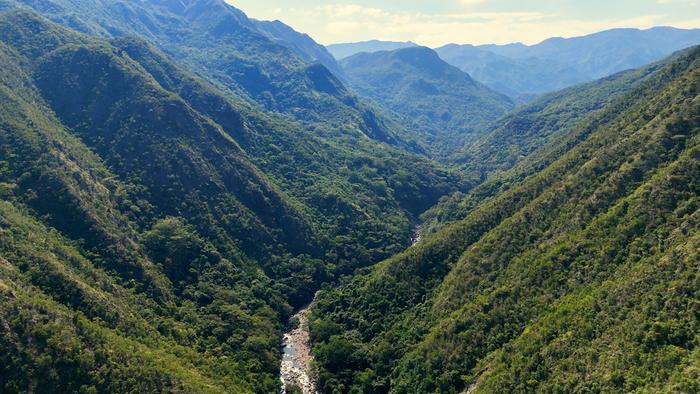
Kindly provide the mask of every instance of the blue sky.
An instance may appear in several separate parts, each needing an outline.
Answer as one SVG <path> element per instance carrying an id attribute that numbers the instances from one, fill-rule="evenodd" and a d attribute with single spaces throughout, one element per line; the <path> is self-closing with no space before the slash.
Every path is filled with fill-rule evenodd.
<path id="1" fill-rule="evenodd" d="M 423 45 L 434 47 L 449 43 L 469 43 L 473 44 L 522 42 L 532 44 L 553 36 L 571 37 L 617 27 L 647 28 L 660 25 L 687 28 L 700 28 L 700 0 L 439 0 L 428 1 L 408 0 L 386 0 L 382 1 L 354 0 L 333 0 L 329 1 L 309 0 L 226 0 L 255 19 L 279 19 L 298 30 L 309 34 L 320 43 L 326 44 L 374 39 L 406 41 L 410 40 Z"/>

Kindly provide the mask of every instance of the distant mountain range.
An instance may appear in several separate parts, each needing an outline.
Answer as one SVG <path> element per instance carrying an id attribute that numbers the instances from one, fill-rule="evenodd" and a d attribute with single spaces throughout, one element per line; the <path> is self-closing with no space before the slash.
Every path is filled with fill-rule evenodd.
<path id="1" fill-rule="evenodd" d="M 436 49 L 437 53 L 447 62 L 470 74 L 474 79 L 517 100 L 526 101 L 536 96 L 600 78 L 622 71 L 639 67 L 660 60 L 674 52 L 700 43 L 700 29 L 685 30 L 668 27 L 658 27 L 647 30 L 629 29 L 613 29 L 585 36 L 572 38 L 551 38 L 532 46 L 522 44 L 494 45 L 464 45 L 450 44 Z M 374 52 L 386 49 L 398 43 L 377 41 L 371 43 L 341 44 L 329 46 L 330 52 L 339 59 L 361 52 Z"/>

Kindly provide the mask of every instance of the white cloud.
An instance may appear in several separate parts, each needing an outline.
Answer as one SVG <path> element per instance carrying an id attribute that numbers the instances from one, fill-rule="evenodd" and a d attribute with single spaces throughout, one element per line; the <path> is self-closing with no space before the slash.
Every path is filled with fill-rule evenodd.
<path id="1" fill-rule="evenodd" d="M 287 8 L 276 14 L 284 14 L 284 21 L 301 31 L 308 33 L 322 43 L 349 42 L 373 39 L 403 41 L 410 40 L 426 46 L 435 47 L 450 43 L 469 43 L 474 44 L 523 42 L 532 44 L 553 36 L 569 37 L 583 35 L 611 28 L 622 27 L 648 28 L 658 25 L 668 25 L 664 15 L 652 14 L 623 19 L 610 18 L 593 20 L 581 20 L 540 12 L 486 12 L 470 11 L 451 13 L 425 13 L 406 11 L 391 11 L 374 6 L 370 7 L 354 4 L 326 4 L 312 7 L 298 8 Z M 700 27 L 696 18 L 671 24 L 678 27 Z M 456 0 L 463 4 L 470 3 L 475 4 L 478 0 Z"/>
<path id="2" fill-rule="evenodd" d="M 690 6 L 694 7 L 698 5 L 698 0 L 656 0 L 656 3 L 660 5 L 683 4 L 682 5 Z"/>
<path id="3" fill-rule="evenodd" d="M 700 19 L 693 19 L 695 20 L 690 20 L 677 23 L 674 24 L 674 27 L 688 29 L 696 29 L 700 28 Z"/>
<path id="4" fill-rule="evenodd" d="M 460 0 L 461 5 L 472 6 L 484 3 L 486 1 L 484 0 Z"/>

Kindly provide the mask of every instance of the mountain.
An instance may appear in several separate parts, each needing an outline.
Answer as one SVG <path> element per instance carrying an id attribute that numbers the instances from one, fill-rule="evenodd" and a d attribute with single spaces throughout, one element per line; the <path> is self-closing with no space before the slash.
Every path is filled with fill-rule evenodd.
<path id="1" fill-rule="evenodd" d="M 333 44 L 326 46 L 328 50 L 337 60 L 341 60 L 359 53 L 371 53 L 383 51 L 391 51 L 399 49 L 408 48 L 417 46 L 417 44 L 410 42 L 399 42 L 387 41 L 371 40 L 362 42 Z"/>
<path id="2" fill-rule="evenodd" d="M 450 44 L 446 46 L 436 49 L 442 59 L 468 73 L 481 82 L 493 89 L 508 95 L 518 102 L 527 102 L 541 94 L 558 90 L 570 86 L 586 82 L 586 78 L 574 68 L 557 62 L 533 57 L 511 58 L 475 46 Z"/>
<path id="3" fill-rule="evenodd" d="M 547 143 L 531 152 L 525 160 L 458 198 L 460 211 L 442 213 L 452 221 L 416 245 L 334 288 L 328 287 L 319 295 L 310 324 L 322 387 L 326 392 L 406 393 L 410 392 L 477 393 L 546 392 L 697 392 L 699 314 L 698 267 L 700 244 L 700 100 L 700 47 L 695 47 L 650 67 L 561 93 L 539 103 L 545 111 L 516 114 L 493 132 L 499 135 L 505 126 L 518 133 L 503 145 L 517 147 L 519 138 L 526 142 L 535 134 L 542 133 Z M 614 98 L 591 98 L 613 92 Z"/>
<path id="4" fill-rule="evenodd" d="M 271 113 L 199 77 L 141 37 L 79 34 L 24 9 L 0 13 L 0 282 L 0 385 L 2 392 L 52 391 L 61 392 L 272 392 L 278 390 L 281 331 L 293 308 L 308 301 L 321 284 L 399 252 L 409 244 L 413 219 L 443 196 L 462 187 L 461 179 L 430 160 L 366 137 L 320 133 L 285 115 Z"/>
<path id="5" fill-rule="evenodd" d="M 321 63 L 334 64 L 314 42 L 278 23 L 263 23 L 250 19 L 241 11 L 222 0 L 119 0 L 115 1 L 99 0 L 50 0 L 38 2 L 27 0 L 0 0 L 0 8 L 28 7 L 58 23 L 94 36 L 111 37 L 134 35 L 147 40 L 227 93 L 238 96 L 267 110 L 286 114 L 320 132 L 349 134 L 359 138 L 368 137 L 379 141 L 411 148 L 416 148 L 398 134 L 406 135 L 392 126 L 375 110 L 358 101 L 344 86 L 341 80 Z"/>
<path id="6" fill-rule="evenodd" d="M 137 20 L 126 18 L 120 13 L 109 13 L 100 7 L 116 7 L 114 2 L 88 4 L 80 1 L 54 3 L 50 8 L 45 2 L 32 4 L 38 8 L 44 7 L 46 16 L 65 23 L 81 18 L 90 21 L 78 24 L 91 26 L 88 32 L 99 37 L 113 38 L 107 31 L 114 31 L 118 40 L 126 36 L 122 32 L 132 32 L 166 48 L 173 47 L 168 53 L 186 52 L 188 56 L 200 56 L 202 62 L 216 62 L 225 57 L 217 52 L 229 53 L 236 48 L 251 52 L 251 60 L 271 67 L 264 75 L 284 83 L 286 114 L 262 115 L 257 103 L 246 103 L 248 96 L 234 94 L 221 80 L 246 70 L 248 66 L 236 67 L 235 72 L 224 74 L 203 72 L 199 65 L 180 59 L 179 63 L 207 78 L 208 84 L 193 83 L 191 79 L 173 75 L 171 61 L 162 61 L 163 56 L 152 56 L 153 50 L 142 50 L 143 44 L 126 47 L 132 57 L 145 56 L 141 62 L 157 79 L 161 85 L 196 102 L 196 107 L 234 136 L 238 144 L 249 153 L 251 161 L 269 177 L 274 178 L 287 192 L 316 206 L 316 217 L 333 237 L 383 229 L 399 230 L 391 238 L 381 231 L 382 242 L 372 236 L 362 237 L 369 249 L 365 251 L 344 252 L 354 260 L 367 264 L 375 258 L 375 252 L 384 255 L 409 240 L 411 230 L 410 221 L 437 200 L 445 190 L 461 187 L 459 178 L 424 158 L 381 143 L 376 140 L 394 140 L 385 122 L 371 110 L 362 109 L 362 122 L 366 127 L 354 123 L 354 115 L 337 106 L 337 99 L 330 99 L 317 89 L 328 92 L 359 108 L 367 108 L 348 92 L 343 84 L 321 65 L 309 65 L 258 31 L 254 23 L 238 10 L 218 1 L 205 2 L 153 1 L 132 1 L 118 2 L 122 6 L 141 10 L 145 16 Z M 188 37 L 195 41 L 204 39 L 193 31 L 194 27 L 213 23 L 224 16 L 226 28 L 240 28 L 243 35 L 237 39 L 226 35 L 218 40 L 205 32 L 211 57 L 202 55 L 208 50 L 190 51 Z M 278 70 L 286 62 L 299 63 L 304 77 L 313 82 L 314 88 L 297 79 L 296 71 Z M 287 114 L 290 110 L 301 117 L 310 110 L 319 116 L 318 122 L 296 121 Z M 270 86 L 265 81 L 243 78 L 244 82 L 263 90 Z M 289 90 L 303 90 L 310 100 L 302 99 Z M 417 163 L 417 168 L 406 169 L 402 163 L 406 160 Z M 179 35 L 169 36 L 165 29 L 182 29 Z M 259 114 L 247 123 L 243 113 Z M 355 171 L 356 167 L 367 173 L 359 178 Z M 409 150 L 421 150 L 417 145 L 411 143 Z M 340 213 L 345 217 L 341 224 L 336 220 Z M 162 24 L 160 16 L 167 22 L 163 28 L 155 29 Z M 79 16 L 71 10 L 86 11 Z M 327 111 L 333 112 L 327 117 L 320 115 Z M 375 214 L 385 217 L 380 222 Z M 150 22 L 142 27 L 142 19 Z M 378 197 L 377 190 L 386 191 Z M 385 247 L 398 240 L 392 248 Z M 374 132 L 366 134 L 360 128 Z M 178 47 L 177 37 L 183 42 Z"/>
<path id="7" fill-rule="evenodd" d="M 415 47 L 362 55 L 343 60 L 341 70 L 313 40 L 278 22 L 258 22 L 221 0 L 0 0 L 0 393 L 270 393 L 280 391 L 283 332 L 310 332 L 321 390 L 334 393 L 674 392 L 699 392 L 700 262 L 700 47 L 684 50 L 662 61 L 547 95 L 511 111 L 513 103 L 444 61 L 431 49 Z M 309 326 L 292 317 L 310 303 Z M 523 50 L 522 44 L 493 49 L 505 53 Z M 446 168 L 426 155 L 456 164 Z M 450 116 L 427 119 L 437 109 Z"/>
<path id="8" fill-rule="evenodd" d="M 469 75 L 446 63 L 431 49 L 423 47 L 412 47 L 399 50 L 357 54 L 340 61 L 351 86 L 362 96 L 372 100 L 400 115 L 402 122 L 420 134 L 419 140 L 425 146 L 429 147 L 429 152 L 436 157 L 446 157 L 462 145 L 464 140 L 469 138 L 490 122 L 506 113 L 514 106 L 510 99 L 473 80 Z"/>
<path id="9" fill-rule="evenodd" d="M 256 21 L 254 23 L 258 29 L 267 34 L 274 39 L 282 42 L 290 47 L 307 62 L 318 62 L 339 77 L 343 78 L 343 72 L 333 55 L 323 46 L 315 42 L 311 37 L 306 34 L 300 33 L 280 21 Z"/>
<path id="10" fill-rule="evenodd" d="M 286 236 L 270 232 L 276 220 L 263 211 L 270 208 L 299 225 L 299 241 L 312 240 L 302 214 L 252 167 L 242 152 L 217 126 L 156 84 L 139 65 L 108 44 L 82 38 L 26 13 L 2 15 L 2 80 L 0 105 L 3 201 L 0 215 L 2 224 L 2 299 L 0 317 L 3 329 L 2 391 L 14 392 L 52 390 L 60 392 L 105 391 L 253 392 L 254 387 L 273 387 L 278 324 L 274 316 L 284 313 L 284 300 L 258 268 L 242 255 L 245 239 L 285 241 Z M 250 308 L 240 302 L 258 303 L 254 283 L 268 283 L 267 301 Z M 229 343 L 214 356 L 206 354 L 218 341 Z M 198 235 L 195 228 L 212 228 L 207 242 Z M 241 337 L 256 332 L 258 342 L 244 343 Z M 228 217 L 213 214 L 227 206 Z M 232 311 L 248 328 L 230 319 Z M 171 216 L 188 214 L 190 222 Z M 268 347 L 254 356 L 255 347 Z M 63 121 L 77 128 L 70 130 Z"/>
<path id="11" fill-rule="evenodd" d="M 503 173 L 531 159 L 546 156 L 538 151 L 546 148 L 549 142 L 569 133 L 579 124 L 582 118 L 606 109 L 637 86 L 664 65 L 665 60 L 633 71 L 619 73 L 603 79 L 569 88 L 542 96 L 531 103 L 518 108 L 502 118 L 492 123 L 488 129 L 483 132 L 483 137 L 474 140 L 451 158 L 451 162 L 461 166 L 464 171 L 470 173 L 476 172 L 481 177 L 491 176 L 496 173 Z"/>
<path id="12" fill-rule="evenodd" d="M 436 50 L 445 61 L 458 67 L 495 90 L 505 93 L 514 98 L 527 98 L 611 75 L 617 72 L 635 68 L 660 60 L 674 52 L 700 43 L 700 29 L 686 30 L 664 27 L 658 27 L 646 30 L 628 29 L 613 29 L 585 36 L 566 39 L 562 38 L 552 38 L 531 46 L 521 44 L 472 46 L 450 44 Z"/>

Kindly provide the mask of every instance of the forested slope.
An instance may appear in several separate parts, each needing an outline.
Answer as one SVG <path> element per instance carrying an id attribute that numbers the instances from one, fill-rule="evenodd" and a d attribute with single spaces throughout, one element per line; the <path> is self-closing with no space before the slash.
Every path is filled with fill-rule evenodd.
<path id="1" fill-rule="evenodd" d="M 697 391 L 697 327 L 698 224 L 700 109 L 699 103 L 700 49 L 695 48 L 669 61 L 611 106 L 558 139 L 572 141 L 550 165 L 499 193 L 475 202 L 461 221 L 455 222 L 405 252 L 382 263 L 338 288 L 321 293 L 312 327 L 324 388 L 330 392 L 504 392 L 564 392 Z"/>
<path id="2" fill-rule="evenodd" d="M 330 141 L 292 120 L 265 113 L 203 81 L 141 39 L 123 37 L 107 41 L 68 30 L 25 10 L 0 14 L 0 193 L 2 204 L 2 303 L 3 358 L 0 381 L 6 391 L 163 392 L 272 392 L 278 388 L 280 330 L 294 307 L 308 301 L 320 284 L 394 254 L 409 244 L 413 218 L 443 195 L 461 187 L 459 178 L 427 159 L 367 138 Z"/>
<path id="3" fill-rule="evenodd" d="M 360 53 L 342 60 L 341 64 L 350 84 L 359 94 L 372 100 L 389 109 L 398 115 L 402 123 L 409 125 L 414 132 L 415 138 L 432 155 L 443 160 L 462 147 L 466 141 L 470 141 L 477 137 L 492 122 L 512 109 L 514 105 L 509 98 L 488 88 L 473 79 L 466 73 L 444 62 L 433 50 L 423 47 L 412 47 L 390 51 L 384 51 L 372 53 Z"/>
<path id="4" fill-rule="evenodd" d="M 700 187 L 700 47 L 685 51 L 659 63 L 547 96 L 486 126 L 511 104 L 420 48 L 404 49 L 402 86 L 417 95 L 460 81 L 461 92 L 488 107 L 477 138 L 451 157 L 418 130 L 405 129 L 355 96 L 331 70 L 336 65 L 313 40 L 282 25 L 255 22 L 222 0 L 58 0 L 42 1 L 0 0 L 0 65 L 0 392 L 81 392 L 270 393 L 279 390 L 280 342 L 290 316 L 322 289 L 312 307 L 311 328 L 322 390 L 329 393 L 440 392 L 698 392 L 700 301 L 698 271 Z M 458 164 L 451 170 L 416 152 L 430 153 Z M 423 240 L 410 247 L 412 231 L 422 215 Z M 439 92 L 439 104 L 461 102 L 456 92 Z M 469 122 L 443 118 L 445 131 Z"/>
<path id="5" fill-rule="evenodd" d="M 143 38 L 171 56 L 175 60 L 204 77 L 228 95 L 233 95 L 272 111 L 284 114 L 299 121 L 317 133 L 332 136 L 368 137 L 372 139 L 421 151 L 407 133 L 381 115 L 379 111 L 366 105 L 346 89 L 341 80 L 321 63 L 328 64 L 332 69 L 338 67 L 333 59 L 315 63 L 323 55 L 324 49 L 311 40 L 301 40 L 301 35 L 285 25 L 274 28 L 250 19 L 244 13 L 223 0 L 96 0 L 47 0 L 43 1 L 1 0 L 0 9 L 29 8 L 62 25 L 91 35 L 105 38 L 135 36 Z"/>
<path id="6" fill-rule="evenodd" d="M 276 314 L 284 312 L 284 299 L 273 290 L 268 293 L 269 302 L 245 308 L 240 301 L 247 300 L 251 306 L 260 299 L 255 281 L 270 282 L 233 253 L 230 261 L 213 251 L 212 260 L 183 261 L 199 270 L 200 280 L 170 281 L 190 269 L 177 261 L 151 259 L 149 250 L 139 245 L 140 236 L 129 216 L 140 204 L 129 199 L 127 186 L 111 173 L 100 159 L 64 128 L 45 103 L 20 65 L 27 66 L 19 56 L 2 43 L 1 131 L 0 182 L 2 189 L 0 247 L 2 301 L 0 314 L 3 355 L 1 377 L 3 391 L 18 392 L 105 391 L 252 392 L 254 380 L 260 389 L 275 383 L 277 330 Z M 218 356 L 208 356 L 194 349 L 207 346 L 229 337 L 229 346 Z M 186 244 L 197 237 L 190 228 L 179 234 L 180 252 L 205 246 Z M 219 318 L 236 304 L 239 318 L 250 323 L 246 326 Z M 239 339 L 242 332 L 258 332 L 258 343 L 246 345 Z M 254 355 L 244 348 L 250 345 L 258 347 Z M 221 364 L 227 353 L 236 358 Z M 233 283 L 249 283 L 227 291 Z M 199 305 L 196 300 L 202 297 L 212 299 Z M 260 346 L 268 347 L 267 355 L 262 353 Z M 48 228 L 42 221 L 62 230 Z"/>
<path id="7" fill-rule="evenodd" d="M 429 232 L 465 217 L 477 202 L 507 190 L 526 178 L 545 168 L 567 151 L 589 135 L 591 131 L 614 115 L 626 109 L 628 98 L 643 83 L 655 77 L 656 73 L 672 58 L 637 69 L 621 73 L 593 82 L 546 95 L 530 104 L 518 108 L 495 122 L 477 138 L 451 157 L 450 161 L 459 167 L 463 173 L 469 177 L 469 183 L 476 186 L 466 195 L 458 192 L 451 196 L 443 198 L 440 203 L 422 215 L 425 231 Z"/>

